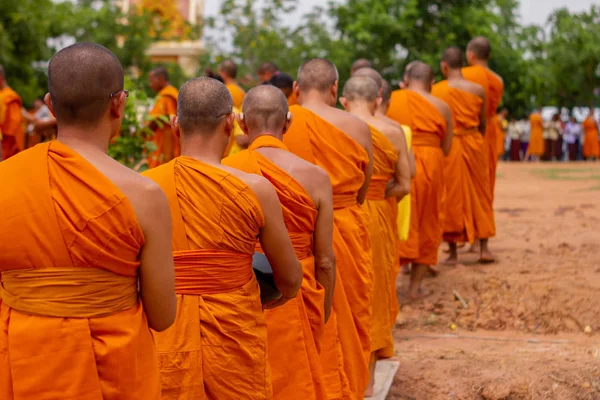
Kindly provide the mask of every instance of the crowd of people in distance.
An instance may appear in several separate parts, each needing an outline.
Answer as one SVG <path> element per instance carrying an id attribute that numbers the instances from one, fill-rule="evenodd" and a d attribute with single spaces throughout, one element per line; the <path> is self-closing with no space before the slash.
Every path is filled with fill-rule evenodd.
<path id="1" fill-rule="evenodd" d="M 482 264 L 496 262 L 489 241 L 497 234 L 493 208 L 497 164 L 504 147 L 502 117 L 497 114 L 505 83 L 488 65 L 492 50 L 489 40 L 481 36 L 472 38 L 464 49 L 449 46 L 440 56 L 441 81 L 436 82 L 433 67 L 419 60 L 408 63 L 396 89 L 365 59 L 355 61 L 350 79 L 340 83 L 337 67 L 325 58 L 311 58 L 300 65 L 295 79 L 267 61 L 256 71 L 262 83 L 246 92 L 237 82 L 237 66 L 231 59 L 176 89 L 164 67 L 153 68 L 148 80 L 157 97 L 150 114 L 171 121 L 167 124 L 150 123 L 155 150 L 147 156 L 149 169 L 140 174 L 107 156 L 110 141 L 120 134 L 129 94 L 120 60 L 106 48 L 92 43 L 76 43 L 57 52 L 48 63 L 48 95 L 36 101 L 34 113 L 22 113 L 22 104 L 0 68 L 0 125 L 2 141 L 0 208 L 0 400 L 35 399 L 176 400 L 207 399 L 356 400 L 374 396 L 376 363 L 394 356 L 396 349 L 392 333 L 399 311 L 399 298 L 412 303 L 430 295 L 423 282 L 426 275 L 438 276 L 438 250 L 447 243 L 447 266 L 459 264 L 458 248 L 468 242 Z M 563 127 L 557 117 L 545 123 L 534 113 L 527 156 L 542 157 L 545 145 L 556 158 L 558 137 L 577 136 L 576 127 Z M 40 143 L 24 151 L 24 131 L 38 134 Z M 597 157 L 597 140 L 593 155 L 584 140 L 584 157 Z M 511 120 L 508 137 L 522 135 Z M 398 293 L 397 278 L 409 277 Z"/>
<path id="2" fill-rule="evenodd" d="M 507 118 L 508 113 L 505 109 L 500 113 L 499 118 L 505 136 L 503 151 L 499 156 L 506 161 L 596 161 L 600 156 L 600 141 L 599 124 L 600 115 L 591 106 L 587 111 L 587 116 L 582 120 L 578 120 L 574 113 L 562 116 L 558 113 L 554 113 L 549 119 L 544 120 L 541 115 L 541 110 L 537 110 L 530 116 L 529 120 L 512 118 Z"/>

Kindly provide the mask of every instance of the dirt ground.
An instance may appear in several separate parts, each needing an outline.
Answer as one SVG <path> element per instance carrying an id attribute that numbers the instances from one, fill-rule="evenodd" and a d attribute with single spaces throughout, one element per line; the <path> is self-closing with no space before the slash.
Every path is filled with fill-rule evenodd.
<path id="1" fill-rule="evenodd" d="M 455 268 L 441 266 L 441 275 L 426 280 L 425 285 L 434 293 L 424 301 L 403 306 L 395 328 L 396 356 L 401 363 L 388 399 L 434 400 L 439 399 L 594 399 L 600 399 L 600 163 L 586 164 L 545 163 L 541 164 L 504 163 L 499 165 L 495 205 L 497 236 L 491 242 L 491 248 L 499 262 L 484 266 L 476 264 L 476 257 L 470 254 L 459 254 L 463 265 Z M 409 277 L 403 276 L 398 279 L 399 293 L 406 286 Z M 440 250 L 440 261 L 446 256 Z"/>

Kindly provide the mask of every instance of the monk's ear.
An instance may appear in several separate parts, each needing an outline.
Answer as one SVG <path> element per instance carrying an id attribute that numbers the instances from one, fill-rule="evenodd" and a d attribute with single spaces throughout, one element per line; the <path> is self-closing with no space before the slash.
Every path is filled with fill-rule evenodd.
<path id="1" fill-rule="evenodd" d="M 244 113 L 241 113 L 236 115 L 236 119 L 239 126 L 242 131 L 246 134 L 248 134 L 248 128 L 246 122 Z"/>
<path id="2" fill-rule="evenodd" d="M 47 94 L 44 97 L 44 102 L 54 117 L 56 118 L 56 116 L 53 107 L 50 94 L 49 93 L 45 93 Z"/>
<path id="3" fill-rule="evenodd" d="M 180 127 L 178 119 L 178 117 L 174 115 L 170 117 L 170 122 L 173 134 L 178 138 L 180 138 Z"/>
<path id="4" fill-rule="evenodd" d="M 348 108 L 347 106 L 348 104 L 348 100 L 344 97 L 340 97 L 339 100 L 340 104 L 342 105 L 345 110 L 349 109 Z"/>
<path id="5" fill-rule="evenodd" d="M 232 112 L 226 117 L 224 129 L 228 136 L 230 136 L 233 134 L 235 118 L 235 113 Z"/>
<path id="6" fill-rule="evenodd" d="M 338 94 L 338 83 L 337 79 L 332 86 L 331 90 L 331 94 L 332 94 L 334 98 L 337 98 Z"/>
<path id="7" fill-rule="evenodd" d="M 286 120 L 283 128 L 283 132 L 281 133 L 285 134 L 289 129 L 291 125 L 293 119 L 293 115 L 289 110 L 286 116 Z"/>
<path id="8" fill-rule="evenodd" d="M 381 105 L 383 100 L 381 96 L 379 96 L 378 98 L 377 96 L 376 103 L 376 109 L 378 109 Z"/>
<path id="9" fill-rule="evenodd" d="M 299 86 L 297 81 L 294 81 L 293 86 L 293 90 L 292 88 L 294 95 L 295 93 L 296 97 L 299 97 Z"/>

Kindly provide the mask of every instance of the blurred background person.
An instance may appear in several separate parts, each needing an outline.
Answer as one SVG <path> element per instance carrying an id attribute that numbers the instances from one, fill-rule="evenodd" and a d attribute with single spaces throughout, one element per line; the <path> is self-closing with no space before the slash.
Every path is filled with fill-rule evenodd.
<path id="1" fill-rule="evenodd" d="M 513 117 L 509 121 L 507 128 L 507 138 L 509 145 L 509 161 L 521 161 L 521 143 L 520 139 L 522 134 L 522 124 Z"/>
<path id="2" fill-rule="evenodd" d="M 581 125 L 579 124 L 574 116 L 571 116 L 569 122 L 567 122 L 563 136 L 563 139 L 566 144 L 567 148 L 566 160 L 571 161 L 575 161 L 578 159 L 579 145 L 583 133 Z"/>

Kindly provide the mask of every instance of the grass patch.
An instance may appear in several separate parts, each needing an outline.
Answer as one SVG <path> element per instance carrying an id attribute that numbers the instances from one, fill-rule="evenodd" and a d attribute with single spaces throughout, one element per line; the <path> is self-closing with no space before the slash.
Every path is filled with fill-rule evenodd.
<path id="1" fill-rule="evenodd" d="M 591 168 L 573 169 L 550 168 L 546 169 L 533 170 L 530 172 L 534 175 L 544 179 L 551 180 L 583 181 L 590 180 L 600 180 L 600 170 Z"/>

